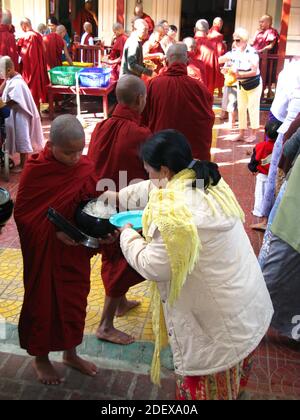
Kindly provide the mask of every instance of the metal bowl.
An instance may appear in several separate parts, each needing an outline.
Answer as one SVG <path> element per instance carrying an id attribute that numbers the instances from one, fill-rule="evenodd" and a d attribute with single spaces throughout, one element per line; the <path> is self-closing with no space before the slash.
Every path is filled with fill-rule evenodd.
<path id="1" fill-rule="evenodd" d="M 3 227 L 10 218 L 12 216 L 13 210 L 14 205 L 12 200 L 11 199 L 9 192 L 3 188 L 0 188 L 0 226 Z"/>
<path id="2" fill-rule="evenodd" d="M 105 238 L 109 234 L 113 233 L 117 229 L 110 223 L 109 219 L 105 219 L 94 217 L 89 215 L 83 211 L 85 207 L 88 203 L 92 201 L 97 201 L 95 200 L 88 200 L 90 201 L 85 201 L 80 204 L 75 214 L 75 219 L 77 227 L 84 233 L 89 236 L 93 238 Z"/>

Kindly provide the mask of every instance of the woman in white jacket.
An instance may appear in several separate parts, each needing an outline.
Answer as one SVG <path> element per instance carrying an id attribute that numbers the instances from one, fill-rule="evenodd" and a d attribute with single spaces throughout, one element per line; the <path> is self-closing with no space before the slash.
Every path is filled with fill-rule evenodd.
<path id="1" fill-rule="evenodd" d="M 123 253 L 131 266 L 144 277 L 152 281 L 153 328 L 156 339 L 151 375 L 154 382 L 159 384 L 160 364 L 160 350 L 167 338 L 172 349 L 177 382 L 177 398 L 181 400 L 188 399 L 237 399 L 248 377 L 252 355 L 267 331 L 273 315 L 273 307 L 258 263 L 242 223 L 244 215 L 233 193 L 220 175 L 216 164 L 193 160 L 190 146 L 183 135 L 173 130 L 166 130 L 157 134 L 144 145 L 142 152 L 145 167 L 151 180 L 128 187 L 119 193 L 119 202 L 148 201 L 143 218 L 143 237 L 127 224 L 122 230 L 120 241 Z"/>

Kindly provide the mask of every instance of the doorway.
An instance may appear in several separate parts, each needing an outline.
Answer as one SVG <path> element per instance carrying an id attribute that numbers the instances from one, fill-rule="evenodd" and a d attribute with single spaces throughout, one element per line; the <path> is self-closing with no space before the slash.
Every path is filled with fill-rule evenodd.
<path id="1" fill-rule="evenodd" d="M 232 41 L 232 37 L 235 28 L 236 12 L 237 0 L 219 0 L 205 1 L 207 2 L 196 0 L 182 0 L 181 29 L 181 39 L 191 36 L 194 37 L 194 29 L 196 21 L 202 18 L 207 20 L 211 27 L 215 17 L 221 17 L 224 22 L 224 26 L 222 32 L 227 43 L 227 44 L 231 45 Z"/>

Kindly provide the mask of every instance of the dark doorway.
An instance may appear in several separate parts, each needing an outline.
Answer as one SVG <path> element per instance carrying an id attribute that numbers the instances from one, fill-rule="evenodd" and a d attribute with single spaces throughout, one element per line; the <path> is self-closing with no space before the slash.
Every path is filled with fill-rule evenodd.
<path id="1" fill-rule="evenodd" d="M 232 41 L 232 35 L 235 29 L 236 9 L 237 0 L 214 0 L 210 1 L 188 0 L 182 0 L 181 32 L 181 38 L 190 36 L 194 36 L 194 30 L 195 24 L 198 19 L 206 19 L 211 26 L 215 17 L 221 17 L 224 21 L 223 33 L 226 41 L 229 45 Z"/>

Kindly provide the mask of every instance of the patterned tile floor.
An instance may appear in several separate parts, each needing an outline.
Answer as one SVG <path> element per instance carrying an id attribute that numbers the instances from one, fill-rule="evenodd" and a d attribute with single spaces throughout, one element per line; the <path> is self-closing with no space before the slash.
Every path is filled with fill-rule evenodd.
<path id="1" fill-rule="evenodd" d="M 94 333 L 100 319 L 104 296 L 100 275 L 101 257 L 97 256 L 93 261 L 91 282 L 92 286 L 88 302 L 88 311 L 83 348 L 85 354 L 115 359 L 121 361 L 125 359 L 131 363 L 150 363 L 152 352 L 151 341 L 152 335 L 148 288 L 147 283 L 137 286 L 130 291 L 129 297 L 142 300 L 141 306 L 132 311 L 127 317 L 116 320 L 116 326 L 137 338 L 137 343 L 125 348 L 108 344 L 101 344 L 95 340 Z M 261 399 L 300 399 L 300 344 L 291 343 L 270 330 L 260 346 L 256 355 L 256 361 L 249 384 L 248 389 L 254 398 Z M 229 142 L 227 138 L 229 132 L 217 117 L 215 129 L 215 137 L 213 147 L 214 159 L 220 166 L 222 174 L 237 195 L 246 215 L 246 229 L 256 253 L 259 252 L 263 237 L 259 232 L 254 232 L 249 228 L 250 224 L 257 221 L 251 214 L 253 204 L 255 180 L 248 171 L 246 164 L 254 146 Z M 23 291 L 22 280 L 22 261 L 19 242 L 15 224 L 11 219 L 0 238 L 0 315 L 8 321 L 13 344 L 18 344 L 16 326 L 22 302 Z M 3 184 L 0 174 L 0 184 L 9 189 L 13 197 L 15 197 L 19 179 L 18 175 L 13 175 L 9 183 Z M 86 130 L 88 138 L 97 120 L 92 116 L 87 120 L 88 126 Z M 170 354 L 167 353 L 163 364 L 172 368 Z M 43 120 L 46 137 L 49 132 L 49 121 Z M 262 123 L 266 119 L 267 113 L 262 111 Z"/>

